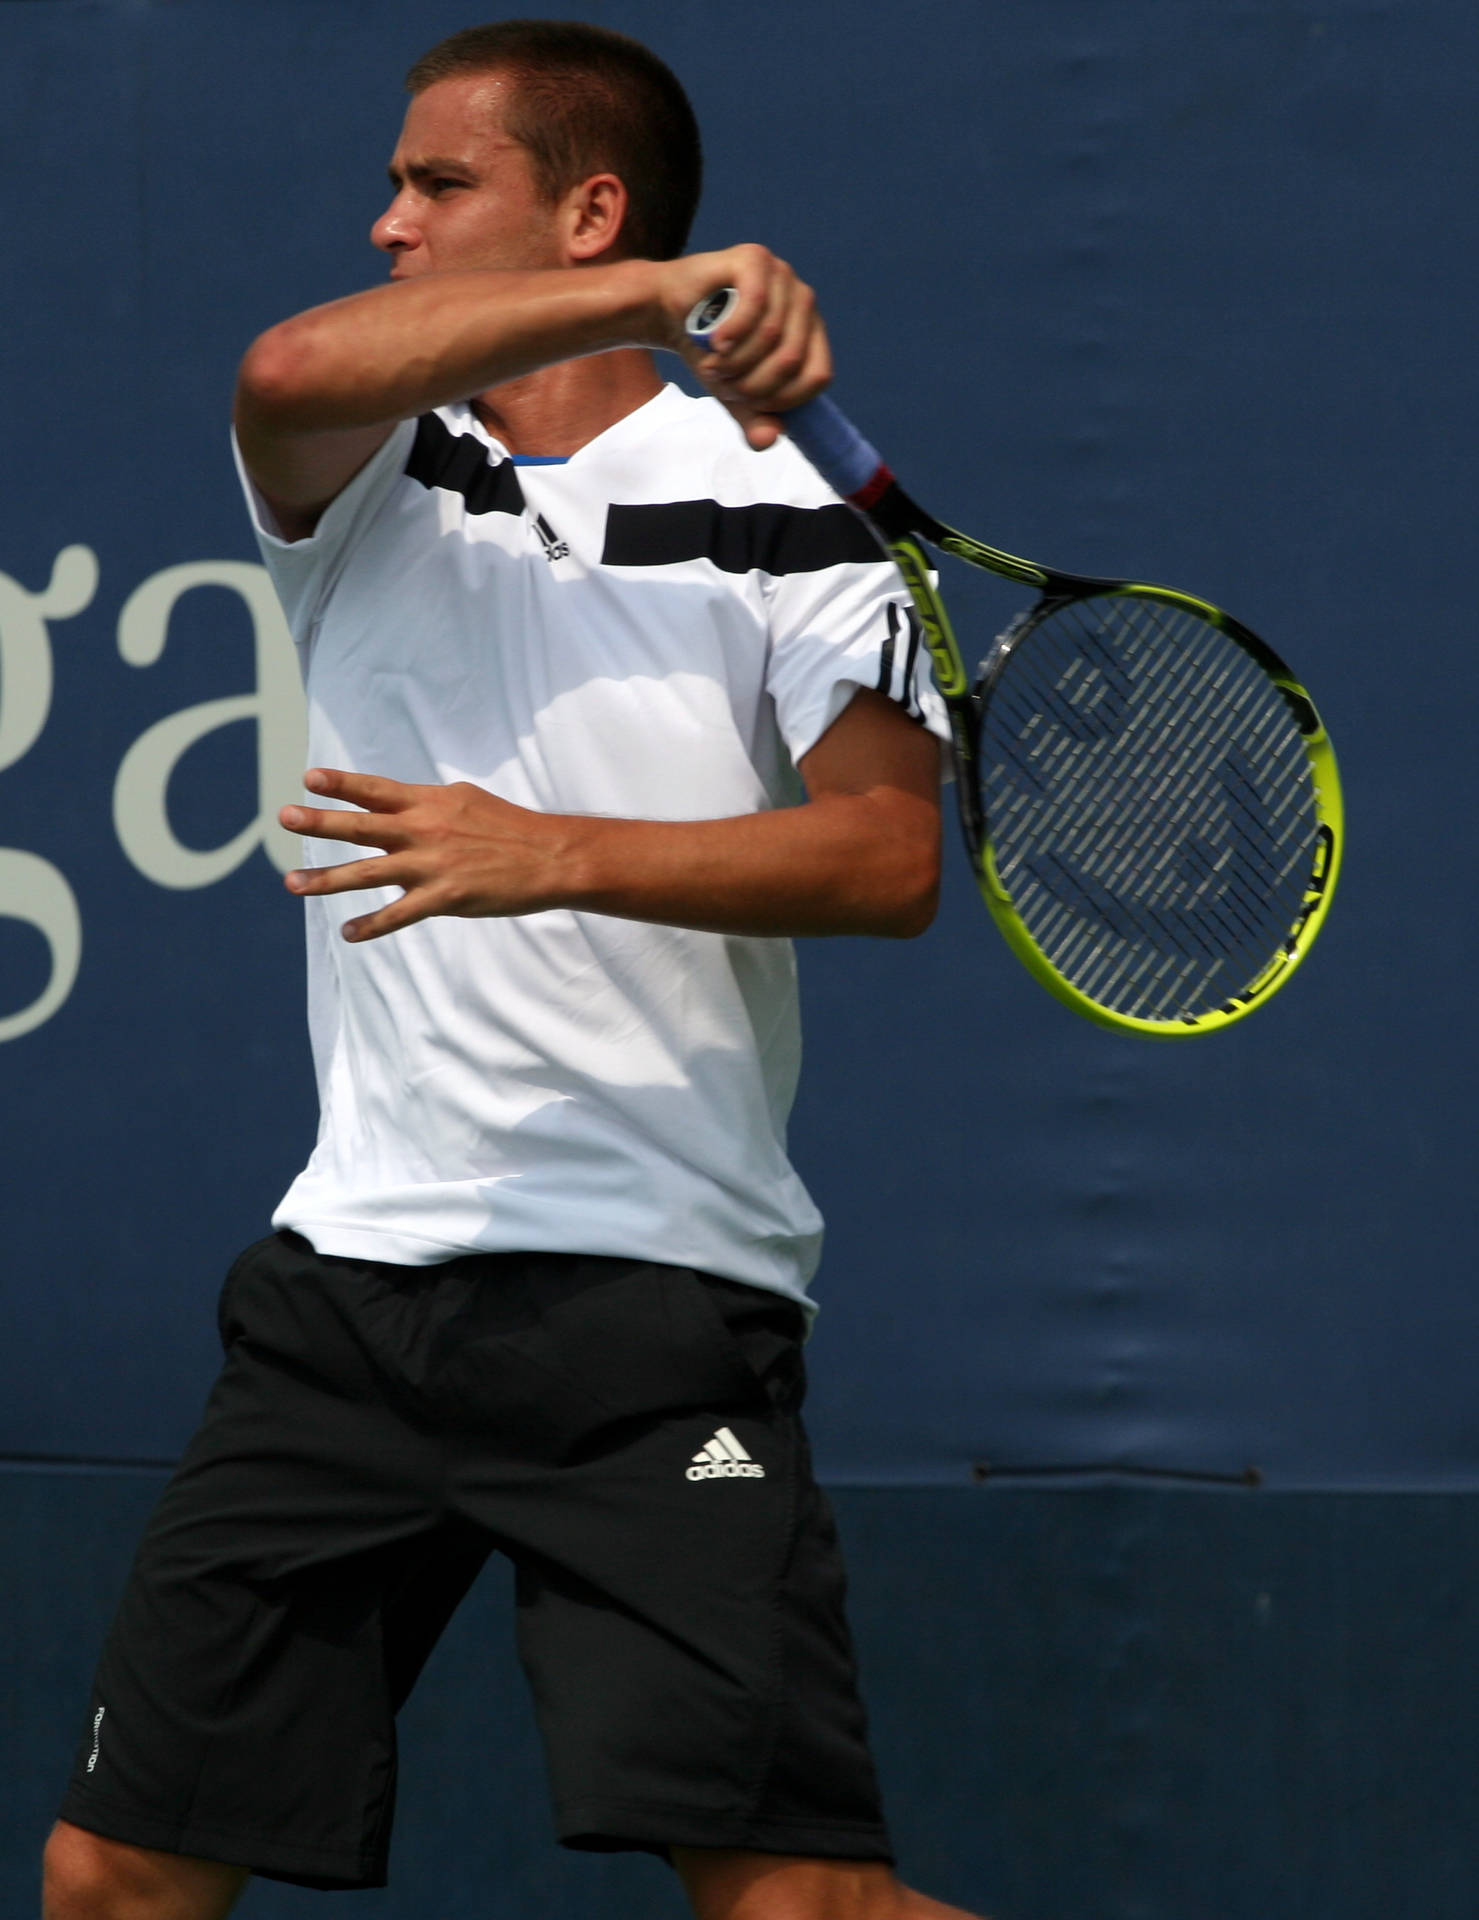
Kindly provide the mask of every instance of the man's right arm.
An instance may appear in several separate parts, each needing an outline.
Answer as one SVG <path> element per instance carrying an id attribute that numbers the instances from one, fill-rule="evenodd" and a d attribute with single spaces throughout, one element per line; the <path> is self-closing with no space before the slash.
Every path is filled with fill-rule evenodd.
<path id="1" fill-rule="evenodd" d="M 659 262 L 632 260 L 585 268 L 524 272 L 481 270 L 421 275 L 314 308 L 272 327 L 255 341 L 242 361 L 233 416 L 245 466 L 289 538 L 301 538 L 402 420 L 474 395 L 558 361 L 626 346 L 685 350 L 684 318 L 695 301 L 721 284 L 739 287 L 741 299 L 720 330 L 721 356 L 703 363 L 714 390 L 741 420 L 754 445 L 769 445 L 780 429 L 770 414 L 813 396 L 831 377 L 826 341 L 809 292 L 787 266 L 758 246 Z"/>

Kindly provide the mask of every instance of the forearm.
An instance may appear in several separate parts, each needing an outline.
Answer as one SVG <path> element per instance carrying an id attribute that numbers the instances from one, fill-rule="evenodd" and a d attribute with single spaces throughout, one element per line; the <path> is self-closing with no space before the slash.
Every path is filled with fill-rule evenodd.
<path id="1" fill-rule="evenodd" d="M 702 822 L 649 822 L 566 816 L 551 821 L 550 904 L 713 932 L 765 936 L 873 935 L 909 938 L 925 930 L 934 914 L 938 882 L 939 838 L 938 811 L 928 802 L 891 791 L 828 796 L 791 808 Z"/>
<path id="2" fill-rule="evenodd" d="M 417 274 L 287 319 L 257 338 L 243 358 L 233 415 L 245 465 L 290 540 L 310 534 L 321 511 L 377 451 L 398 422 L 442 405 L 508 391 L 512 384 L 543 369 L 624 348 L 688 349 L 683 323 L 692 302 L 719 285 L 736 285 L 741 300 L 722 328 L 723 352 L 704 359 L 705 374 L 757 448 L 771 444 L 781 429 L 774 412 L 810 399 L 829 378 L 830 356 L 809 290 L 764 248 L 746 244 L 717 253 L 526 272 L 485 269 Z M 650 396 L 650 362 L 634 388 L 614 376 L 620 352 L 583 386 L 583 406 L 564 427 L 577 446 Z"/>
<path id="3" fill-rule="evenodd" d="M 669 822 L 544 813 L 513 805 L 468 782 L 425 788 L 331 769 L 314 769 L 306 777 L 311 791 L 354 803 L 366 811 L 288 806 L 280 817 L 288 829 L 366 849 L 371 857 L 290 873 L 286 885 L 303 896 L 399 886 L 401 897 L 344 924 L 348 940 L 376 938 L 431 915 L 502 917 L 566 908 L 715 932 L 759 936 L 861 934 L 906 937 L 922 932 L 933 916 L 940 865 L 937 794 L 921 780 L 862 782 L 852 790 L 820 793 L 798 807 L 721 819 Z M 923 734 L 918 744 L 932 764 L 935 744 Z"/>
<path id="4" fill-rule="evenodd" d="M 652 344 L 658 331 L 655 263 L 625 261 L 578 271 L 507 272 L 488 270 L 431 274 L 383 286 L 308 310 L 275 326 L 255 341 L 242 362 L 236 409 L 239 432 L 318 433 L 370 427 L 414 416 L 566 359 L 629 344 Z"/>

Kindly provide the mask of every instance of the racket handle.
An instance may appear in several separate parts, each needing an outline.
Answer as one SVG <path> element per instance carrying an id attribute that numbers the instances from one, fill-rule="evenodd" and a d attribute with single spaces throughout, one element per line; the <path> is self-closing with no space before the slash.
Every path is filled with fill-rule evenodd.
<path id="1" fill-rule="evenodd" d="M 821 476 L 844 498 L 870 493 L 881 472 L 886 476 L 888 471 L 876 450 L 825 394 L 782 414 L 786 432 Z M 687 317 L 686 329 L 690 338 L 697 346 L 708 347 L 709 337 L 731 310 L 738 295 L 733 288 L 720 289 L 696 304 Z"/>
<path id="2" fill-rule="evenodd" d="M 879 454 L 829 397 L 822 395 L 782 415 L 786 432 L 819 474 L 844 498 L 871 493 L 878 475 L 888 472 Z"/>

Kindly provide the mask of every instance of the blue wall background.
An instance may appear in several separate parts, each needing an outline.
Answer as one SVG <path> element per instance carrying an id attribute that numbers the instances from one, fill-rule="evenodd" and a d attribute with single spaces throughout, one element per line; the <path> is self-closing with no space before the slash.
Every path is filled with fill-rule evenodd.
<path id="1" fill-rule="evenodd" d="M 1335 913 L 1299 980 L 1254 1020 L 1204 1044 L 1155 1048 L 1099 1033 L 1050 1001 L 1009 960 L 956 866 L 939 925 L 917 944 L 812 943 L 803 954 L 810 1059 L 793 1146 L 831 1224 L 813 1361 L 815 1438 L 853 1542 L 860 1629 L 911 1873 L 1006 1916 L 1263 1916 L 1479 1911 L 1471 1732 L 1475 1331 L 1468 711 L 1478 679 L 1464 579 L 1475 493 L 1478 14 L 1459 0 L 923 0 L 796 0 L 727 19 L 671 0 L 586 1 L 583 13 L 646 38 L 688 82 L 706 130 L 711 178 L 696 244 L 764 238 L 814 279 L 834 328 L 841 397 L 927 501 L 997 544 L 1081 571 L 1131 571 L 1200 589 L 1266 633 L 1315 689 L 1343 762 L 1352 837 Z M 8 1768 L 23 1782 L 0 1827 L 18 1914 L 126 1546 L 212 1375 L 214 1290 L 305 1155 L 313 1129 L 296 912 L 253 825 L 293 748 L 291 700 L 251 704 L 278 659 L 224 445 L 231 380 L 244 344 L 273 319 L 380 277 L 368 243 L 411 58 L 474 15 L 438 0 L 0 0 L 0 145 L 8 268 L 0 357 L 0 1080 L 5 1100 L 0 1376 Z M 537 1776 L 521 1732 L 511 1785 L 490 1782 L 469 1820 L 507 1819 L 507 1851 L 459 1866 L 447 1787 L 407 1804 L 401 1890 L 360 1900 L 365 1911 L 487 1913 L 491 1874 L 525 1912 L 671 1910 L 662 1876 L 522 1854 Z M 501 1632 L 491 1586 L 412 1708 L 410 1778 L 444 1783 L 486 1739 L 509 1682 L 484 1675 L 478 1634 Z M 985 641 L 1012 609 L 1011 591 L 947 575 L 957 626 Z M 256 1913 L 297 1912 L 296 1896 L 259 1888 Z"/>

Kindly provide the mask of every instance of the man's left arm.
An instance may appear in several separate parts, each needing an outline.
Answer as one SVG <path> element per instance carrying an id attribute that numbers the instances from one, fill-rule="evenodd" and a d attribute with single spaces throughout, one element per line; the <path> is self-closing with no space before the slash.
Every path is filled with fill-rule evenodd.
<path id="1" fill-rule="evenodd" d="M 348 940 L 372 939 L 433 915 L 496 917 L 567 908 L 726 934 L 764 936 L 869 935 L 909 938 L 924 931 L 935 914 L 940 867 L 939 742 L 887 698 L 862 688 L 799 764 L 808 799 L 798 806 L 709 821 L 643 821 L 541 813 L 518 807 L 475 785 L 422 786 L 320 768 L 306 776 L 309 790 L 364 811 L 287 806 L 280 817 L 290 831 L 377 850 L 373 857 L 287 875 L 289 890 L 308 896 L 398 885 L 401 898 L 344 926 Z"/>

